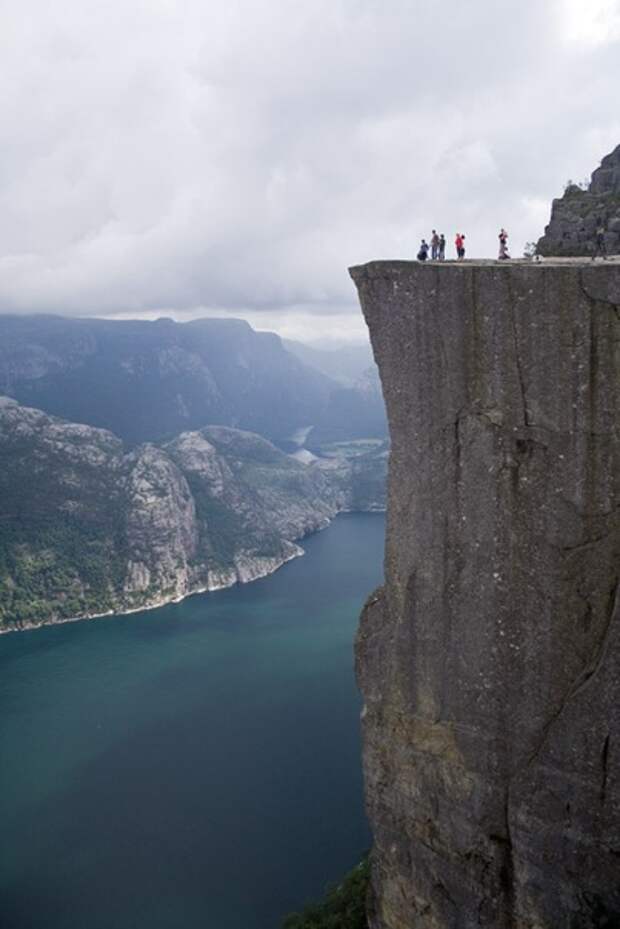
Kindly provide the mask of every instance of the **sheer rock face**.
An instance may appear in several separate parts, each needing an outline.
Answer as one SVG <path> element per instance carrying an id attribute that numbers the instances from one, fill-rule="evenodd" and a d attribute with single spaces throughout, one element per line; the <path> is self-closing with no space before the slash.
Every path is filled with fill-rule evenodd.
<path id="1" fill-rule="evenodd" d="M 551 218 L 544 235 L 538 242 L 538 252 L 544 256 L 585 256 L 593 253 L 598 228 L 603 227 L 605 231 L 605 243 L 608 254 L 620 254 L 620 144 L 615 150 L 604 158 L 600 166 L 591 176 L 591 183 L 586 191 L 573 184 L 568 186 L 563 197 L 553 200 Z"/>
<path id="2" fill-rule="evenodd" d="M 618 482 L 618 341 L 620 337 L 620 265 L 584 263 L 423 265 L 405 262 L 378 262 L 352 269 L 380 370 L 391 433 L 385 585 L 365 605 L 357 646 L 357 671 L 365 703 L 363 718 L 366 803 L 374 835 L 371 929 L 582 929 L 620 925 L 620 658 Z"/>
<path id="3" fill-rule="evenodd" d="M 182 597 L 197 586 L 197 569 L 196 560 L 199 530 L 195 503 L 185 477 L 163 451 L 152 445 L 144 445 L 131 455 L 131 467 L 127 480 L 126 540 L 130 555 L 124 587 L 124 595 L 140 595 L 152 590 L 173 598 Z"/>

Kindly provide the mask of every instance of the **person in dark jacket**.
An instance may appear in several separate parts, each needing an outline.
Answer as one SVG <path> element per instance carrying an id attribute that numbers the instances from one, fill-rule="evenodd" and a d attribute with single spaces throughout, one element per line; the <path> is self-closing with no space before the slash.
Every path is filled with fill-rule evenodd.
<path id="1" fill-rule="evenodd" d="M 592 256 L 593 262 L 597 256 L 601 255 L 604 261 L 607 257 L 607 253 L 605 233 L 605 229 L 603 224 L 600 224 L 596 232 L 594 252 Z"/>
<path id="2" fill-rule="evenodd" d="M 421 243 L 417 257 L 419 261 L 426 261 L 428 257 L 429 246 L 425 239 L 422 239 Z"/>
<path id="3" fill-rule="evenodd" d="M 499 260 L 505 260 L 510 258 L 508 251 L 507 240 L 508 242 L 508 234 L 504 228 L 502 227 L 498 236 L 499 240 Z"/>

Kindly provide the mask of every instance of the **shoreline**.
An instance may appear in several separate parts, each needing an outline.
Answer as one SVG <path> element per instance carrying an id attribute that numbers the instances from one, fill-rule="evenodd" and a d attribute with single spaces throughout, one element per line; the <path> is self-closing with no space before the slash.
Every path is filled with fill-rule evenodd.
<path id="1" fill-rule="evenodd" d="M 0 635 L 36 630 L 52 626 L 108 617 L 121 617 L 157 609 L 166 606 L 180 603 L 192 596 L 229 589 L 239 584 L 247 584 L 271 575 L 289 562 L 304 555 L 305 551 L 300 546 L 296 546 L 298 550 L 283 559 L 271 569 L 244 580 L 238 576 L 229 583 L 218 584 L 211 586 L 202 586 L 192 589 L 181 595 L 161 598 L 130 608 L 118 610 L 111 609 L 106 611 L 94 613 L 86 613 L 70 617 L 64 617 L 39 623 L 25 622 L 21 624 L 16 624 L 11 628 L 0 628 Z"/>
<path id="2" fill-rule="evenodd" d="M 293 560 L 306 554 L 305 550 L 294 540 L 290 544 L 294 545 L 297 550 L 280 560 L 272 568 L 258 573 L 244 580 L 238 575 L 228 583 L 223 583 L 210 586 L 201 586 L 174 597 L 164 597 L 138 606 L 120 610 L 110 610 L 94 613 L 86 613 L 71 617 L 64 617 L 39 623 L 27 622 L 7 628 L 0 627 L 0 636 L 15 633 L 38 630 L 49 627 L 70 623 L 109 617 L 121 617 L 157 609 L 169 605 L 180 603 L 192 596 L 229 589 L 239 584 L 249 584 L 273 574 L 286 564 Z M 303 539 L 329 528 L 334 518 L 340 515 L 356 513 L 386 513 L 386 508 L 369 509 L 365 510 L 350 510 L 344 509 L 335 514 L 326 524 L 299 538 Z"/>

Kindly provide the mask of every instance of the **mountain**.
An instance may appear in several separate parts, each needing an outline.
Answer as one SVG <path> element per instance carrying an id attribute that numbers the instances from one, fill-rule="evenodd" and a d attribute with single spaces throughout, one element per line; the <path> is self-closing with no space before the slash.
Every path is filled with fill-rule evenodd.
<path id="1" fill-rule="evenodd" d="M 320 451 L 325 444 L 365 438 L 387 439 L 388 429 L 378 370 L 374 361 L 370 344 L 324 349 L 285 339 L 284 346 L 306 364 L 337 382 L 331 389 L 326 403 L 320 416 L 314 422 L 307 441 L 308 448 Z"/>
<path id="2" fill-rule="evenodd" d="M 327 456 L 315 459 L 314 463 L 328 479 L 332 486 L 339 489 L 342 510 L 356 512 L 385 511 L 387 466 L 389 454 L 389 445 L 388 441 L 372 440 L 364 440 L 359 442 L 339 443 L 326 447 Z"/>
<path id="3" fill-rule="evenodd" d="M 309 435 L 306 444 L 311 450 L 321 450 L 325 444 L 369 437 L 387 439 L 388 427 L 378 368 L 374 364 L 364 371 L 351 386 L 336 387 L 331 390 L 325 409 Z"/>
<path id="4" fill-rule="evenodd" d="M 0 398 L 0 624 L 6 629 L 113 611 L 117 612 L 162 603 L 203 589 L 213 589 L 265 575 L 302 551 L 294 541 L 322 527 L 340 510 L 381 508 L 384 498 L 385 452 L 371 451 L 366 461 L 331 460 L 303 465 L 256 434 L 217 425 L 184 432 L 167 442 L 143 444 L 127 450 L 120 439 L 107 430 L 65 421 L 5 397 Z"/>
<path id="5" fill-rule="evenodd" d="M 159 440 L 213 423 L 254 431 L 273 439 L 284 439 L 298 427 L 319 421 L 335 383 L 285 350 L 278 335 L 254 331 L 244 320 L 203 319 L 181 324 L 168 319 L 153 321 L 118 321 L 40 316 L 0 316 L 0 392 L 28 405 L 69 420 L 107 429 L 129 444 Z"/>
<path id="6" fill-rule="evenodd" d="M 593 173 L 588 188 L 584 189 L 574 184 L 569 184 L 562 198 L 553 200 L 550 222 L 537 246 L 538 253 L 544 256 L 588 256 L 594 252 L 597 230 L 602 226 L 605 230 L 605 241 L 607 254 L 620 254 L 620 144 L 603 159 L 601 164 Z"/>
<path id="7" fill-rule="evenodd" d="M 298 357 L 302 362 L 342 385 L 350 387 L 361 377 L 366 370 L 375 366 L 370 343 L 347 345 L 342 345 L 338 347 L 324 347 L 319 344 L 310 344 L 284 339 L 283 344 L 287 350 Z"/>

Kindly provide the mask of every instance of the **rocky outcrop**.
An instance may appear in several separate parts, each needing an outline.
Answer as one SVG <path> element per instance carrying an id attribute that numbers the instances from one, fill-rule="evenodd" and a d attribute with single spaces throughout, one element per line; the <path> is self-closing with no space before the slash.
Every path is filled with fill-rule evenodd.
<path id="1" fill-rule="evenodd" d="M 199 529 L 195 503 L 186 479 L 183 474 L 163 451 L 151 444 L 140 448 L 128 458 L 124 492 L 126 501 L 125 534 L 128 557 L 123 593 L 138 603 L 149 597 L 178 599 L 196 587 L 200 572 L 196 570 Z"/>
<path id="2" fill-rule="evenodd" d="M 317 467 L 299 463 L 256 434 L 222 427 L 211 426 L 197 432 L 183 434 L 164 448 L 186 477 L 195 501 L 200 526 L 198 548 L 200 555 L 223 568 L 234 566 L 239 580 L 248 580 L 270 573 L 267 566 L 277 560 L 281 564 L 301 551 L 291 542 L 324 527 L 341 508 L 339 490 L 328 481 Z"/>
<path id="3" fill-rule="evenodd" d="M 618 459 L 618 341 L 620 337 L 620 264 L 569 263 L 424 265 L 404 262 L 377 262 L 352 269 L 380 370 L 391 432 L 385 584 L 365 606 L 357 644 L 357 672 L 364 698 L 363 747 L 367 810 L 374 835 L 371 923 L 373 929 L 584 929 L 620 925 L 620 663 Z"/>
<path id="4" fill-rule="evenodd" d="M 0 630 L 161 604 L 200 590 L 211 590 L 262 577 L 304 551 L 294 541 L 325 526 L 342 509 L 372 509 L 382 502 L 386 460 L 371 454 L 366 464 L 344 462 L 333 471 L 317 462 L 303 465 L 256 434 L 219 426 L 183 433 L 164 445 L 147 444 L 128 451 L 115 436 L 104 430 L 63 421 L 4 397 L 0 402 Z"/>
<path id="5" fill-rule="evenodd" d="M 384 511 L 386 504 L 386 486 L 387 464 L 389 453 L 389 442 L 379 440 L 366 442 L 338 443 L 331 448 L 330 457 L 316 458 L 315 465 L 325 476 L 331 486 L 339 489 L 339 505 L 343 511 Z"/>
<path id="6" fill-rule="evenodd" d="M 569 183 L 563 196 L 553 201 L 550 223 L 545 230 L 545 235 L 538 241 L 537 252 L 544 256 L 584 256 L 593 255 L 597 230 L 602 227 L 605 231 L 605 246 L 608 254 L 620 254 L 620 144 L 615 150 L 604 158 L 599 168 L 594 171 L 588 189 Z"/>

